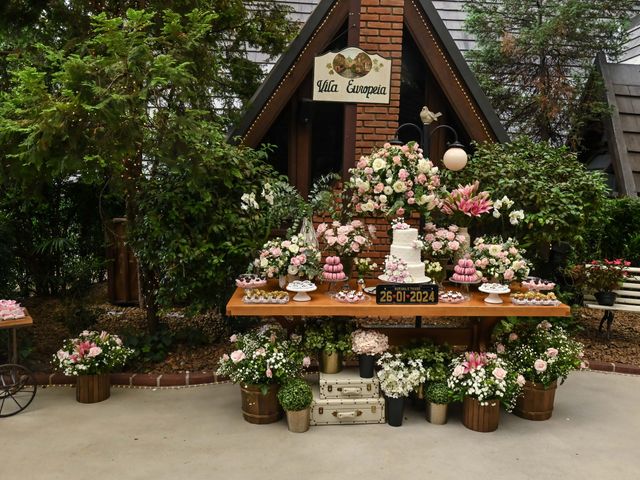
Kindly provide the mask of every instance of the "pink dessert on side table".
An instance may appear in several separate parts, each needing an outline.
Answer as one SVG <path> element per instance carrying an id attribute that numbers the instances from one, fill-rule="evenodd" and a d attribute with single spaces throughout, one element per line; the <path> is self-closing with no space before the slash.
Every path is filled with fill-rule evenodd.
<path id="1" fill-rule="evenodd" d="M 9 320 L 23 318 L 25 317 L 24 311 L 20 304 L 13 300 L 0 300 L 0 321 L 5 320 Z"/>
<path id="2" fill-rule="evenodd" d="M 347 279 L 344 269 L 339 256 L 330 256 L 326 258 L 324 267 L 323 268 L 323 279 L 330 281 L 338 281 Z"/>
<path id="3" fill-rule="evenodd" d="M 460 258 L 454 268 L 454 272 L 451 278 L 454 282 L 468 283 L 472 283 L 476 282 L 480 279 L 474 266 L 473 261 L 469 258 Z"/>

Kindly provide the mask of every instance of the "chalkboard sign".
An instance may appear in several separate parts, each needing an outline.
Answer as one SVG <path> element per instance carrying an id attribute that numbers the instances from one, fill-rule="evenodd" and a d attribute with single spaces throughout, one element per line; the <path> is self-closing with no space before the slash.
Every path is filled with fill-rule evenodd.
<path id="1" fill-rule="evenodd" d="M 376 304 L 407 304 L 411 305 L 426 304 L 438 304 L 438 286 L 435 284 L 379 284 L 376 289 Z"/>

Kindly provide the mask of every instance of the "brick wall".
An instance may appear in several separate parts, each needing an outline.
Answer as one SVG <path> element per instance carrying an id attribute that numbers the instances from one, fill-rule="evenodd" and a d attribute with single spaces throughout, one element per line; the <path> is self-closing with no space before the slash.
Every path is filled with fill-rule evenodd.
<path id="1" fill-rule="evenodd" d="M 393 138 L 398 125 L 400 92 L 401 65 L 404 0 L 361 0 L 360 19 L 360 48 L 371 53 L 377 53 L 386 58 L 392 59 L 390 99 L 389 105 L 358 104 L 357 108 L 356 121 L 356 161 L 360 156 L 369 154 L 373 147 L 381 145 Z"/>

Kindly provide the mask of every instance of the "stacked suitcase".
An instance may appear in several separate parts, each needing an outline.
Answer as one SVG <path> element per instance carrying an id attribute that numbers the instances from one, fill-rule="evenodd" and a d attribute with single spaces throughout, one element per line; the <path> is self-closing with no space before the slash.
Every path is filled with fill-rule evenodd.
<path id="1" fill-rule="evenodd" d="M 312 404 L 310 424 L 313 426 L 326 425 L 372 424 L 385 423 L 385 403 L 380 393 L 379 382 L 377 378 L 360 378 L 358 369 L 346 369 L 336 374 L 328 374 L 320 373 L 319 384 L 313 385 L 314 399 Z"/>

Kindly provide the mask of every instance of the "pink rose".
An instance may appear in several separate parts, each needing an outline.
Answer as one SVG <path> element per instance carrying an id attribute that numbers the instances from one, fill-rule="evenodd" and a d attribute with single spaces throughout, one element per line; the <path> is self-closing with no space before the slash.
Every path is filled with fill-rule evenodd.
<path id="1" fill-rule="evenodd" d="M 518 339 L 518 335 L 515 333 L 510 333 L 509 338 L 508 336 L 509 340 L 510 341 L 514 341 Z"/>
<path id="2" fill-rule="evenodd" d="M 246 357 L 245 353 L 241 350 L 237 350 L 232 352 L 230 356 L 231 360 L 235 363 L 237 363 L 245 359 Z"/>
<path id="3" fill-rule="evenodd" d="M 308 368 L 310 366 L 311 362 L 310 358 L 309 356 L 305 356 L 302 363 L 304 368 Z"/>
<path id="4" fill-rule="evenodd" d="M 346 235 L 342 234 L 341 234 L 337 236 L 337 241 L 339 245 L 343 246 L 347 243 L 348 239 Z"/>
<path id="5" fill-rule="evenodd" d="M 553 358 L 557 356 L 558 354 L 558 350 L 555 348 L 549 348 L 546 350 L 546 354 L 550 357 Z"/>
<path id="6" fill-rule="evenodd" d="M 454 240 L 454 241 L 449 242 L 449 248 L 453 251 L 457 251 L 460 247 L 460 246 L 459 242 L 458 242 Z"/>
<path id="7" fill-rule="evenodd" d="M 522 375 L 518 375 L 517 380 L 517 384 L 521 387 L 523 387 L 524 386 L 526 382 L 524 377 Z"/>
<path id="8" fill-rule="evenodd" d="M 505 351 L 505 346 L 503 344 L 499 343 L 498 343 L 496 347 L 496 350 L 498 354 L 503 354 Z"/>
<path id="9" fill-rule="evenodd" d="M 223 353 L 222 360 L 226 362 L 227 361 L 228 361 L 230 357 L 229 356 L 229 355 L 225 353 L 224 355 Z"/>
<path id="10" fill-rule="evenodd" d="M 504 279 L 509 281 L 513 279 L 515 274 L 514 275 L 514 271 L 511 269 L 507 269 L 504 273 Z"/>
<path id="11" fill-rule="evenodd" d="M 318 224 L 317 233 L 320 236 L 327 230 L 328 226 L 326 223 L 321 223 L 319 226 Z"/>
<path id="12" fill-rule="evenodd" d="M 502 368 L 498 367 L 492 371 L 493 376 L 497 379 L 499 380 L 503 380 L 506 376 L 507 375 L 507 371 Z"/>
<path id="13" fill-rule="evenodd" d="M 379 183 L 375 185 L 373 190 L 375 194 L 378 194 L 382 192 L 384 188 L 384 184 L 383 183 Z"/>
<path id="14" fill-rule="evenodd" d="M 271 369 L 269 368 L 267 368 L 266 372 L 265 372 L 267 377 L 270 378 L 274 377 L 273 376 L 273 373 Z"/>
<path id="15" fill-rule="evenodd" d="M 454 369 L 452 373 L 454 377 L 459 377 L 464 374 L 465 370 L 463 366 L 461 365 L 457 365 Z"/>
<path id="16" fill-rule="evenodd" d="M 295 266 L 300 266 L 301 263 L 299 258 L 297 257 L 293 257 L 291 260 L 291 264 Z"/>
<path id="17" fill-rule="evenodd" d="M 541 373 L 547 370 L 547 362 L 541 359 L 537 359 L 534 363 L 534 367 L 537 372 Z"/>
<path id="18" fill-rule="evenodd" d="M 401 158 L 398 156 L 394 156 L 392 160 L 395 165 L 400 165 L 401 163 Z"/>
<path id="19" fill-rule="evenodd" d="M 337 241 L 337 237 L 333 236 L 325 236 L 325 239 L 326 241 L 329 246 L 333 246 Z"/>
<path id="20" fill-rule="evenodd" d="M 291 245 L 291 242 L 288 240 L 286 240 L 282 242 L 282 247 L 287 248 Z"/>
<path id="21" fill-rule="evenodd" d="M 362 221 L 358 220 L 354 220 L 351 222 L 351 226 L 355 228 L 360 228 L 362 225 Z"/>
<path id="22" fill-rule="evenodd" d="M 409 199 L 408 197 L 407 203 L 410 205 L 412 205 L 416 203 L 416 201 L 414 197 L 410 197 Z"/>
<path id="23" fill-rule="evenodd" d="M 441 250 L 443 246 L 443 243 L 439 241 L 436 241 L 431 244 L 432 249 L 437 252 Z"/>
<path id="24" fill-rule="evenodd" d="M 425 236 L 425 240 L 428 242 L 433 242 L 435 239 L 436 238 L 434 234 L 430 233 Z"/>
<path id="25" fill-rule="evenodd" d="M 235 343 L 237 340 L 237 336 L 238 335 L 234 334 L 229 338 L 229 340 L 231 343 Z"/>
<path id="26" fill-rule="evenodd" d="M 404 215 L 405 211 L 404 208 L 400 207 L 402 208 L 398 208 L 396 213 L 399 217 L 400 216 Z"/>
<path id="27" fill-rule="evenodd" d="M 367 165 L 367 163 L 366 158 L 365 160 L 363 156 L 358 162 L 356 166 L 360 169 L 364 169 Z"/>
<path id="28" fill-rule="evenodd" d="M 90 348 L 88 353 L 88 357 L 92 358 L 97 356 L 101 354 L 102 353 L 102 349 L 99 347 L 95 346 Z"/>
<path id="29" fill-rule="evenodd" d="M 339 235 L 342 234 L 346 234 L 350 233 L 353 229 L 354 228 L 349 225 L 345 225 L 337 228 L 337 232 Z"/>
<path id="30" fill-rule="evenodd" d="M 421 173 L 417 176 L 416 181 L 421 185 L 423 185 L 427 180 L 427 178 L 425 174 Z"/>
<path id="31" fill-rule="evenodd" d="M 354 252 L 359 252 L 360 250 L 360 244 L 357 242 L 352 242 L 351 245 L 351 250 Z"/>
<path id="32" fill-rule="evenodd" d="M 362 245 L 366 243 L 366 238 L 360 235 L 356 235 L 354 238 L 355 241 Z"/>

